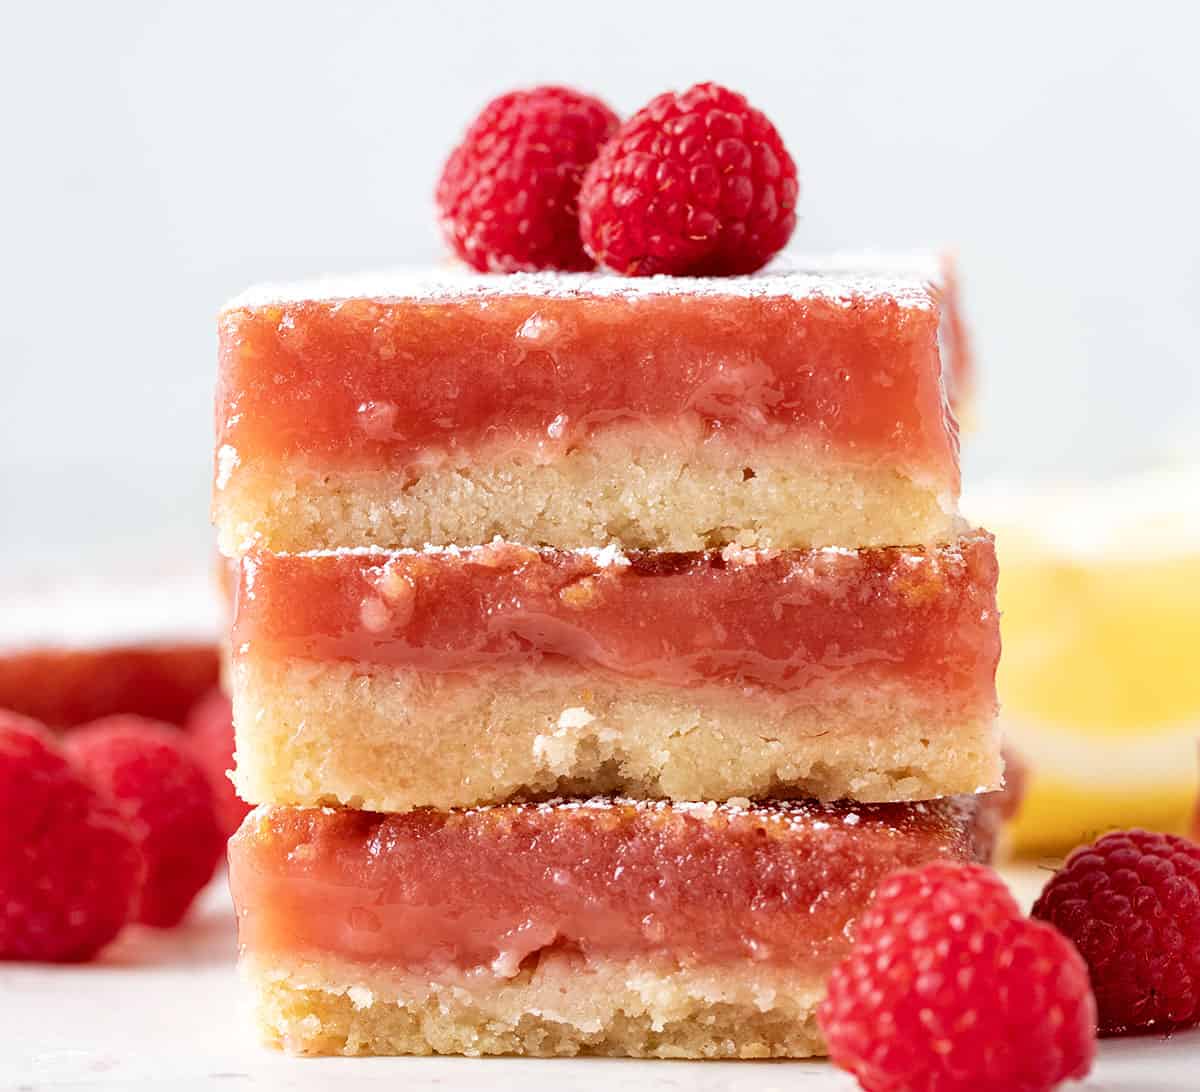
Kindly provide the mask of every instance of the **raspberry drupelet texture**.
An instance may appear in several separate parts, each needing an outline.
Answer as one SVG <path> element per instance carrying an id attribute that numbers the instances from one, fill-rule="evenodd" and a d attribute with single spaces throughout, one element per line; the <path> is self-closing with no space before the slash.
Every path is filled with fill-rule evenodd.
<path id="1" fill-rule="evenodd" d="M 548 269 L 580 271 L 594 267 L 580 241 L 578 221 L 578 194 L 584 170 L 620 121 L 601 100 L 562 86 L 543 86 L 500 95 L 483 109 L 446 162 L 436 189 L 436 203 L 444 234 L 458 256 L 478 270 L 502 273 Z"/>
<path id="2" fill-rule="evenodd" d="M 798 184 L 796 167 L 773 124 L 739 94 L 714 83 L 700 83 L 681 93 L 668 92 L 655 98 L 620 128 L 587 170 L 580 195 L 580 228 L 586 250 L 602 265 L 625 275 L 728 275 L 754 272 L 785 246 L 795 226 Z"/>
<path id="3" fill-rule="evenodd" d="M 1010 897 L 978 867 L 937 865 L 891 877 L 881 887 L 861 924 L 851 953 L 835 968 L 818 1017 L 833 1061 L 855 1075 L 866 1092 L 1042 1092 L 1089 1072 L 1095 1049 L 1095 1010 L 1084 963 L 1070 943 L 1052 927 L 1022 918 Z"/>
<path id="4" fill-rule="evenodd" d="M 184 727 L 193 752 L 209 777 L 213 790 L 218 820 L 226 838 L 231 837 L 252 807 L 238 796 L 227 773 L 234 764 L 234 733 L 231 702 L 220 690 L 215 689 L 194 705 L 188 714 Z"/>
<path id="5" fill-rule="evenodd" d="M 919 869 L 904 869 L 891 874 L 879 887 L 871 904 L 855 924 L 854 935 L 857 943 L 869 943 L 876 938 L 928 918 L 932 913 L 943 919 L 956 912 L 966 912 L 986 919 L 1003 920 L 1020 916 L 1020 909 L 1006 884 L 994 870 L 986 866 L 948 862 L 936 862 Z"/>
<path id="6" fill-rule="evenodd" d="M 186 739 L 172 726 L 131 716 L 114 716 L 97 721 L 72 733 L 66 746 L 96 786 L 109 793 L 136 833 L 146 860 L 147 872 L 137 915 L 138 922 L 158 927 L 173 927 L 183 918 L 195 896 L 211 878 L 227 841 L 219 825 L 211 784 L 202 766 L 186 747 Z"/>
<path id="7" fill-rule="evenodd" d="M 1097 1003 L 1101 1035 L 1179 1029 L 1200 1024 L 1200 846 L 1180 836 L 1133 830 L 1108 834 L 1091 845 L 1077 849 L 1047 885 L 1033 907 L 1032 915 L 1053 925 L 1073 941 L 1087 963 Z"/>
<path id="8" fill-rule="evenodd" d="M 0 959 L 65 962 L 89 959 L 115 937 L 135 912 L 144 873 L 144 862 L 134 834 L 116 807 L 84 779 L 37 722 L 0 710 Z"/>

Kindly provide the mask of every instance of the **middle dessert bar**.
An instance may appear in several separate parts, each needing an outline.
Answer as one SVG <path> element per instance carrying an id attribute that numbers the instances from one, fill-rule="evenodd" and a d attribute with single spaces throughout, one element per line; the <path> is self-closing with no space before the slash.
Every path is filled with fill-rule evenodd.
<path id="1" fill-rule="evenodd" d="M 352 550 L 298 554 L 252 553 L 242 563 L 233 635 L 238 792 L 250 802 L 347 805 L 381 811 L 499 802 L 518 794 L 617 792 L 632 796 L 719 800 L 739 796 L 809 796 L 876 801 L 912 800 L 998 788 L 1003 770 L 995 730 L 994 674 L 999 652 L 995 558 L 991 536 L 976 531 L 945 547 L 683 553 L 533 549 L 507 544 L 414 551 Z"/>

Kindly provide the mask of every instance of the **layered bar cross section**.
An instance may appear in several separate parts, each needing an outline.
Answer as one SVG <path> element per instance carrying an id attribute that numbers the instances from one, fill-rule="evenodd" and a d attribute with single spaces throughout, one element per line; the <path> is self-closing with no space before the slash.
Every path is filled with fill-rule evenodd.
<path id="1" fill-rule="evenodd" d="M 946 403 L 939 356 L 940 292 L 916 274 L 806 270 L 793 261 L 744 278 L 629 278 L 590 274 L 488 276 L 451 271 L 362 278 L 252 290 L 221 313 L 214 507 L 223 552 L 233 556 L 256 544 L 273 550 L 488 542 L 494 537 L 564 549 L 606 545 L 692 551 L 733 544 L 770 548 L 946 543 L 958 532 L 958 433 Z"/>
<path id="2" fill-rule="evenodd" d="M 534 549 L 500 542 L 468 549 L 350 550 L 296 554 L 252 553 L 242 563 L 233 634 L 238 789 L 251 803 L 344 804 L 382 811 L 500 802 L 515 796 L 604 792 L 687 800 L 755 796 L 913 800 L 1000 787 L 1002 765 L 995 730 L 995 670 L 999 652 L 995 558 L 991 536 L 975 531 L 945 547 L 768 551 L 736 548 L 700 553 Z"/>
<path id="3" fill-rule="evenodd" d="M 230 879 L 238 912 L 243 967 L 256 991 L 260 1032 L 269 1041 L 300 1054 L 431 1053 L 565 1055 L 588 1053 L 662 1057 L 797 1057 L 823 1052 L 814 1014 L 829 971 L 850 945 L 853 922 L 888 871 L 940 859 L 980 860 L 990 852 L 974 798 L 905 805 L 825 805 L 814 803 L 671 804 L 601 798 L 442 812 L 422 810 L 394 816 L 330 809 L 260 808 L 249 816 L 230 846 Z"/>

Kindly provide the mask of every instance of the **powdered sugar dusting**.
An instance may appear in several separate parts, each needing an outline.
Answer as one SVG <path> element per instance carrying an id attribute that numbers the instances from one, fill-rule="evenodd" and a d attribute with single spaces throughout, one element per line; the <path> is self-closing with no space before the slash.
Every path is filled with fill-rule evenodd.
<path id="1" fill-rule="evenodd" d="M 872 250 L 845 250 L 822 255 L 805 256 L 799 260 L 807 271 L 817 273 L 843 273 L 849 271 L 867 272 L 920 279 L 938 288 L 943 286 L 945 279 L 947 256 L 934 251 L 891 252 Z"/>
<path id="2" fill-rule="evenodd" d="M 240 460 L 237 450 L 230 445 L 226 444 L 220 446 L 217 452 L 217 471 L 215 479 L 215 488 L 220 491 L 227 486 L 232 476 L 233 472 L 239 464 Z"/>
<path id="3" fill-rule="evenodd" d="M 723 802 L 701 801 L 674 801 L 666 799 L 637 799 L 614 796 L 557 797 L 543 801 L 489 804 L 453 810 L 460 815 L 476 815 L 498 811 L 532 811 L 546 815 L 576 812 L 610 812 L 616 810 L 630 810 L 644 814 L 657 813 L 686 816 L 709 822 L 718 819 L 779 823 L 794 829 L 829 830 L 834 822 L 853 828 L 869 822 L 892 831 L 921 820 L 917 816 L 925 816 L 952 827 L 967 827 L 979 808 L 979 797 L 949 797 L 918 805 L 826 802 L 810 798 L 798 799 L 758 800 L 735 798 Z"/>
<path id="4" fill-rule="evenodd" d="M 554 299 L 620 298 L 631 301 L 662 296 L 819 299 L 850 305 L 857 301 L 889 299 L 906 308 L 935 309 L 934 264 L 922 257 L 886 259 L 879 255 L 863 255 L 860 264 L 853 255 L 810 257 L 783 254 L 757 274 L 731 277 L 660 277 L 632 278 L 606 273 L 553 273 L 481 274 L 455 265 L 434 269 L 409 269 L 326 277 L 300 282 L 254 286 L 225 305 L 227 311 L 315 301 L 335 302 L 361 299 L 439 303 L 518 296 Z M 545 332 L 541 325 L 521 332 L 523 337 L 541 337 Z"/>
<path id="5" fill-rule="evenodd" d="M 385 565 L 390 559 L 416 556 L 445 557 L 477 562 L 500 550 L 520 550 L 546 558 L 557 556 L 571 556 L 589 559 L 597 568 L 624 567 L 631 565 L 630 554 L 614 542 L 600 548 L 595 546 L 567 548 L 522 546 L 497 537 L 487 544 L 471 546 L 425 544 L 421 548 L 370 546 L 324 548 L 296 552 L 275 551 L 275 556 L 312 559 L 354 557 Z M 962 562 L 964 548 L 971 543 L 990 536 L 984 531 L 970 528 L 965 523 L 958 529 L 960 537 L 957 541 L 929 549 L 914 547 L 907 552 L 901 547 L 867 547 L 821 546 L 785 550 L 731 545 L 718 550 L 696 552 L 698 556 L 719 556 L 729 567 L 743 567 L 785 556 L 798 562 L 805 558 L 815 561 L 866 556 L 887 550 L 896 553 L 899 563 L 913 569 L 938 565 L 944 561 Z"/>
<path id="6" fill-rule="evenodd" d="M 420 548 L 369 546 L 324 548 L 298 552 L 274 551 L 277 557 L 296 557 L 308 559 L 337 558 L 357 558 L 383 565 L 394 559 L 419 556 L 456 559 L 477 563 L 486 563 L 487 559 L 505 551 L 520 551 L 548 558 L 557 555 L 587 558 L 596 568 L 627 567 L 632 562 L 618 544 L 611 543 L 603 547 L 577 547 L 568 549 L 549 547 L 528 547 L 497 538 L 490 543 L 472 546 L 426 544 Z"/>

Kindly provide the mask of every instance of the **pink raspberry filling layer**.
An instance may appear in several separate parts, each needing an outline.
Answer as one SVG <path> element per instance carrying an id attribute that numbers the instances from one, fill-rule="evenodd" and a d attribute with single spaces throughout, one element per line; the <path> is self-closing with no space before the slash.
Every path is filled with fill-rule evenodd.
<path id="1" fill-rule="evenodd" d="M 252 956 L 338 959 L 386 971 L 440 974 L 483 969 L 511 978 L 527 960 L 548 949 L 616 959 L 665 958 L 688 967 L 750 960 L 823 972 L 850 944 L 848 928 L 886 873 L 935 859 L 983 859 L 991 849 L 976 827 L 977 799 L 955 798 L 922 804 L 825 805 L 807 801 L 730 805 L 636 802 L 595 798 L 442 812 L 423 810 L 397 815 L 327 809 L 262 808 L 250 815 L 230 844 L 230 882 L 237 907 L 242 950 Z"/>
<path id="2" fill-rule="evenodd" d="M 1000 642 L 995 599 L 997 565 L 991 536 L 980 530 L 947 547 L 765 552 L 735 549 L 705 553 L 536 550 L 502 543 L 466 549 L 249 554 L 243 563 L 232 641 L 236 653 L 448 671 L 495 665 L 536 664 L 546 669 L 569 663 L 621 676 L 684 686 L 712 682 L 799 691 L 854 679 L 905 681 L 973 705 L 994 703 L 994 678 Z"/>
<path id="3" fill-rule="evenodd" d="M 405 470 L 439 455 L 469 456 L 481 446 L 539 448 L 550 458 L 611 427 L 630 424 L 662 427 L 675 444 L 679 437 L 735 439 L 748 450 L 803 439 L 809 452 L 845 458 L 857 465 L 885 465 L 958 495 L 958 432 L 944 400 L 938 345 L 939 309 L 935 295 L 919 281 L 769 272 L 757 277 L 658 283 L 579 275 L 432 278 L 432 285 L 401 276 L 393 283 L 352 283 L 323 297 L 319 283 L 300 292 L 260 293 L 232 303 L 221 316 L 216 448 L 240 464 L 302 456 L 323 467 Z"/>

